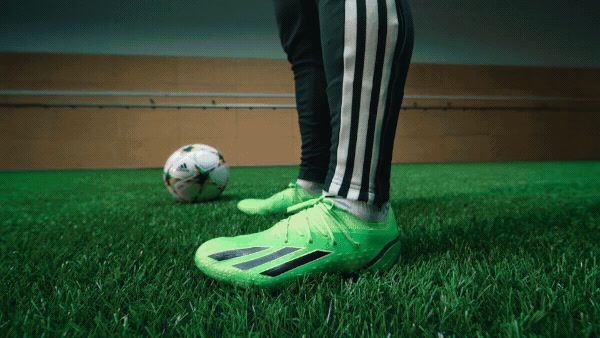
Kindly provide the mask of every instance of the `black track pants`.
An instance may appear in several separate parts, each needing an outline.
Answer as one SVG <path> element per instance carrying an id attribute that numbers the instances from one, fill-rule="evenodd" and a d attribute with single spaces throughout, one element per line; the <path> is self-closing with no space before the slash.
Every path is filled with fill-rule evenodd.
<path id="1" fill-rule="evenodd" d="M 413 46 L 413 25 L 407 0 L 274 0 L 281 41 L 295 74 L 296 94 L 302 142 L 302 154 L 299 178 L 324 183 L 324 190 L 329 194 L 356 200 L 366 201 L 380 205 L 388 201 L 391 161 L 395 133 Z"/>

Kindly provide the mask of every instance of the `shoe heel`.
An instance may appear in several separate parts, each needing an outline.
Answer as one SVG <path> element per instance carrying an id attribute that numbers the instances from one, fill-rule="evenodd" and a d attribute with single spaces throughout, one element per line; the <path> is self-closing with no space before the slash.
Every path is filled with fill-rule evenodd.
<path id="1" fill-rule="evenodd" d="M 370 271 L 381 270 L 385 270 L 390 268 L 397 263 L 398 259 L 400 255 L 400 238 L 398 237 L 390 242 L 366 265 L 365 269 Z"/>

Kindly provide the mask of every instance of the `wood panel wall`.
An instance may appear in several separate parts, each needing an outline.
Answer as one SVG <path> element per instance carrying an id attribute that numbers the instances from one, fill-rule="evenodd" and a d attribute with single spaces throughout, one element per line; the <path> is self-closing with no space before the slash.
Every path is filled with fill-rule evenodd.
<path id="1" fill-rule="evenodd" d="M 399 122 L 393 158 L 395 162 L 460 162 L 483 161 L 600 159 L 600 70 L 486 66 L 413 64 L 405 92 L 409 95 L 526 95 L 572 97 L 586 100 L 560 103 L 536 102 L 504 102 L 515 109 L 493 108 L 499 104 L 473 100 L 454 100 L 430 102 L 421 100 L 405 100 L 407 106 L 439 106 L 438 108 L 402 110 Z M 175 148 L 188 143 L 207 143 L 219 148 L 232 165 L 286 165 L 298 163 L 300 143 L 296 112 L 290 109 L 217 110 L 60 108 L 0 108 L 0 169 L 110 168 L 119 167 L 160 167 Z M 114 56 L 6 53 L 0 55 L 0 89 L 149 91 L 184 92 L 260 92 L 293 93 L 293 78 L 286 61 L 242 59 L 140 56 Z M 293 103 L 292 99 L 164 98 L 77 98 L 0 96 L 0 102 L 113 102 L 206 103 Z M 481 109 L 452 109 L 457 106 L 477 107 Z"/>

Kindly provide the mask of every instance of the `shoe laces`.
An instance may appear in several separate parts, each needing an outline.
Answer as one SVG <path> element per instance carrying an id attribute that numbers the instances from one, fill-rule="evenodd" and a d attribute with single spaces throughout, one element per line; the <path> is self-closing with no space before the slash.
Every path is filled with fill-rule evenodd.
<path id="1" fill-rule="evenodd" d="M 308 245 L 313 242 L 311 229 L 315 230 L 322 235 L 328 237 L 332 245 L 336 245 L 337 242 L 333 232 L 332 225 L 341 232 L 344 236 L 353 246 L 357 247 L 361 244 L 353 239 L 343 219 L 336 213 L 331 210 L 337 207 L 333 201 L 324 197 L 326 196 L 322 196 L 295 205 L 288 208 L 287 212 L 293 214 L 285 220 L 285 227 L 284 242 L 288 243 L 290 228 L 293 221 L 303 223 Z M 316 224 L 310 221 L 313 215 L 318 215 L 321 221 Z M 323 215 L 328 214 L 332 216 L 334 223 Z M 296 229 L 300 235 L 299 229 Z"/>

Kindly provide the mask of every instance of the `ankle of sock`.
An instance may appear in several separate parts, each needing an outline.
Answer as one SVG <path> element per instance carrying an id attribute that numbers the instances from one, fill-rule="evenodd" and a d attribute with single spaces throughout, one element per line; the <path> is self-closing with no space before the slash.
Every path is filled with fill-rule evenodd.
<path id="1" fill-rule="evenodd" d="M 305 180 L 301 179 L 297 179 L 296 183 L 303 189 L 307 192 L 316 195 L 320 195 L 323 189 L 323 184 L 321 183 Z"/>
<path id="2" fill-rule="evenodd" d="M 379 223 L 384 221 L 387 216 L 387 214 L 389 207 L 389 203 L 384 204 L 383 206 L 379 206 L 365 202 L 361 201 L 350 200 L 342 198 L 335 198 L 333 199 L 338 207 L 350 213 L 366 222 L 372 223 L 374 222 Z"/>

